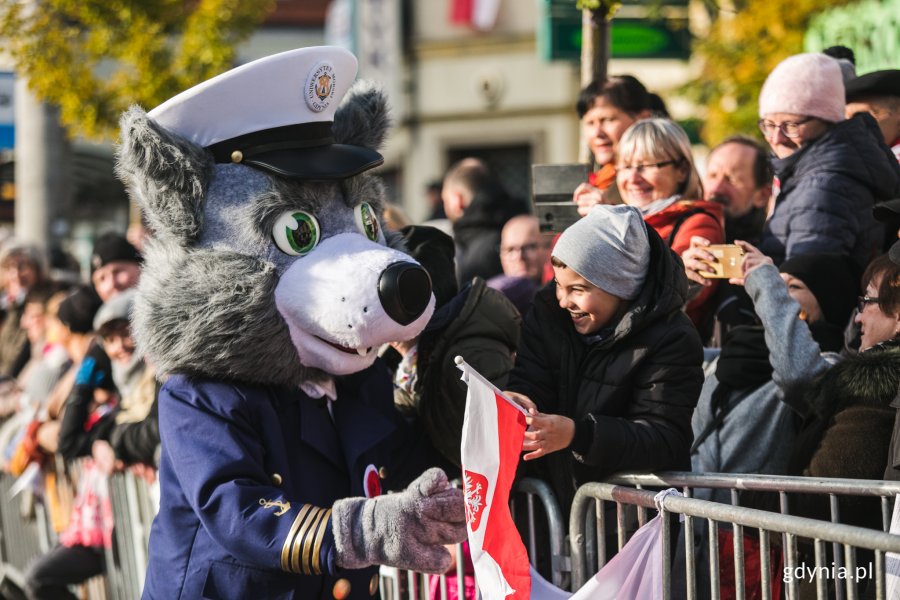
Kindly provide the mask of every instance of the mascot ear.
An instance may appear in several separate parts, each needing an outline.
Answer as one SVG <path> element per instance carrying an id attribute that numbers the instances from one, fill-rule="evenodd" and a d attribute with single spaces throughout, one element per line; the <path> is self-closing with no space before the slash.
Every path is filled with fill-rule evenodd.
<path id="1" fill-rule="evenodd" d="M 203 148 L 161 128 L 139 107 L 132 107 L 120 118 L 121 141 L 117 151 L 116 172 L 140 207 L 154 236 L 185 247 L 197 238 L 201 229 L 202 203 L 213 167 L 213 158 Z"/>
<path id="2" fill-rule="evenodd" d="M 381 147 L 391 124 L 386 95 L 371 81 L 359 80 L 353 84 L 336 111 L 332 130 L 337 143 L 362 146 L 376 151 Z"/>

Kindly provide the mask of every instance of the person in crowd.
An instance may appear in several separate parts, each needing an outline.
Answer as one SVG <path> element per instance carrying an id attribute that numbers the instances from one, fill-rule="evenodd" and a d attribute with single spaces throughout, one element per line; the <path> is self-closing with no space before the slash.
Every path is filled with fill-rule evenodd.
<path id="1" fill-rule="evenodd" d="M 685 132 L 671 120 L 653 118 L 640 121 L 631 126 L 622 137 L 618 146 L 617 177 L 619 189 L 626 204 L 638 208 L 646 221 L 661 237 L 675 253 L 679 255 L 689 247 L 692 236 L 700 236 L 714 243 L 724 242 L 723 209 L 720 204 L 703 200 L 703 186 L 693 160 L 689 141 Z M 716 285 L 705 286 L 688 304 L 686 310 L 693 323 L 698 327 L 708 320 L 707 314 L 713 311 L 712 301 Z M 709 336 L 706 331 L 701 334 L 702 339 Z"/>
<path id="2" fill-rule="evenodd" d="M 762 233 L 772 189 L 772 174 L 765 148 L 751 137 L 736 135 L 727 138 L 714 147 L 708 155 L 706 171 L 702 178 L 705 200 L 723 205 L 725 224 L 725 243 L 732 243 L 738 239 L 754 244 L 758 243 Z"/>
<path id="3" fill-rule="evenodd" d="M 499 254 L 499 240 L 502 227 L 511 217 L 527 212 L 527 207 L 522 203 L 513 199 L 508 195 L 495 175 L 482 160 L 474 158 L 466 158 L 453 165 L 448 171 L 443 181 L 442 196 L 445 213 L 451 222 L 456 249 L 457 269 L 457 281 L 462 286 L 476 276 L 487 279 L 502 272 Z"/>
<path id="4" fill-rule="evenodd" d="M 85 435 L 83 423 L 95 409 L 98 388 L 116 390 L 112 378 L 113 367 L 99 339 L 89 346 L 88 353 L 80 363 L 73 387 L 68 399 L 60 428 L 59 451 L 68 461 L 78 456 L 90 454 L 93 441 L 102 438 L 112 421 L 105 418 L 103 427 L 94 435 Z M 141 257 L 134 246 L 122 235 L 114 233 L 100 235 L 95 242 L 91 258 L 91 280 L 96 294 L 103 303 L 109 302 L 119 294 L 136 286 L 140 275 Z"/>
<path id="5" fill-rule="evenodd" d="M 594 204 L 616 204 L 622 201 L 616 184 L 615 153 L 618 142 L 626 130 L 637 120 L 652 117 L 653 104 L 650 94 L 639 80 L 629 75 L 610 77 L 602 81 L 594 81 L 581 90 L 575 107 L 581 124 L 582 134 L 588 144 L 594 162 L 595 170 L 590 176 L 588 182 L 579 185 L 574 192 L 573 199 L 583 217 Z"/>
<path id="6" fill-rule="evenodd" d="M 760 93 L 759 106 L 760 128 L 775 155 L 773 166 L 777 178 L 774 210 L 766 225 L 759 248 L 778 263 L 797 254 L 829 252 L 848 254 L 861 269 L 872 259 L 882 244 L 882 229 L 872 216 L 874 203 L 900 196 L 900 165 L 882 141 L 880 130 L 871 115 L 859 113 L 845 120 L 844 88 L 840 67 L 835 59 L 817 52 L 792 56 L 778 64 L 768 77 Z"/>
<path id="7" fill-rule="evenodd" d="M 14 242 L 7 244 L 0 255 L 0 269 L 2 276 L 3 294 L 0 298 L 0 361 L 0 378 L 16 378 L 30 357 L 30 348 L 26 332 L 21 326 L 21 320 L 26 294 L 35 286 L 43 282 L 46 278 L 45 258 L 38 247 L 30 244 Z"/>
<path id="8" fill-rule="evenodd" d="M 411 224 L 411 220 L 403 209 L 399 205 L 392 203 L 387 203 L 384 208 L 382 216 L 385 224 L 385 227 L 391 231 L 397 231 Z"/>
<path id="9" fill-rule="evenodd" d="M 846 256 L 831 254 L 799 255 L 782 263 L 779 269 L 753 269 L 745 284 L 752 297 L 759 324 L 743 325 L 731 329 L 726 336 L 719 357 L 712 362 L 693 416 L 692 470 L 698 472 L 785 474 L 796 427 L 796 409 L 785 403 L 785 391 L 807 384 L 830 365 L 836 363 L 843 344 L 843 332 L 857 299 L 859 276 L 853 264 Z M 697 497 L 728 503 L 730 499 L 728 490 L 697 490 Z M 745 249 L 751 265 L 763 262 L 759 250 L 746 243 Z M 701 262 L 685 268 L 704 269 Z"/>
<path id="10" fill-rule="evenodd" d="M 866 112 L 873 116 L 877 122 L 882 135 L 882 139 L 891 149 L 896 158 L 900 162 L 900 69 L 887 69 L 868 73 L 851 80 L 846 86 L 846 100 L 845 117 L 850 120 L 856 113 Z"/>
<path id="11" fill-rule="evenodd" d="M 129 289 L 117 295 L 101 307 L 94 320 L 94 327 L 112 363 L 114 383 L 120 396 L 120 407 L 106 439 L 99 439 L 93 442 L 92 455 L 102 472 L 107 475 L 127 465 L 142 465 L 141 473 L 153 473 L 157 464 L 156 456 L 160 444 L 156 399 L 158 388 L 154 370 L 137 352 L 131 333 L 129 318 L 137 290 Z"/>
<path id="12" fill-rule="evenodd" d="M 760 144 L 747 136 L 737 135 L 725 139 L 711 150 L 707 160 L 707 169 L 702 181 L 706 200 L 722 205 L 725 217 L 725 244 L 739 239 L 757 245 L 761 237 L 766 217 L 766 211 L 771 195 L 772 176 L 766 149 Z M 721 280 L 708 304 L 713 308 L 706 312 L 704 321 L 698 325 L 704 341 L 713 346 L 720 346 L 725 335 L 730 328 L 744 324 L 752 324 L 756 319 L 751 301 L 741 286 L 735 286 Z M 696 258 L 697 253 L 703 253 L 712 242 L 701 236 L 692 236 L 689 248 L 682 253 L 682 259 L 686 263 Z M 687 268 L 687 275 L 693 284 L 691 289 L 695 292 L 714 285 L 712 281 Z"/>
<path id="13" fill-rule="evenodd" d="M 0 383 L 0 416 L 10 415 L 32 404 L 32 400 L 42 401 L 47 396 L 62 374 L 62 368 L 67 361 L 66 354 L 60 346 L 47 337 L 50 299 L 63 289 L 63 285 L 48 281 L 33 287 L 25 296 L 21 321 L 21 328 L 26 332 L 30 349 L 30 356 L 17 378 Z"/>
<path id="14" fill-rule="evenodd" d="M 542 283 L 544 268 L 549 259 L 550 239 L 540 233 L 539 219 L 532 215 L 518 215 L 508 220 L 501 231 L 500 246 L 500 257 L 503 273 L 488 280 L 487 285 L 504 293 L 523 315 L 535 293 Z"/>
<path id="15" fill-rule="evenodd" d="M 499 292 L 486 286 L 483 280 L 475 278 L 459 289 L 454 276 L 454 248 L 452 239 L 437 229 L 421 225 L 406 227 L 401 232 L 409 253 L 424 267 L 431 277 L 436 303 L 435 313 L 422 333 L 415 339 L 391 344 L 401 358 L 395 373 L 395 406 L 420 425 L 417 429 L 440 454 L 440 462 L 432 466 L 442 466 L 452 479 L 454 473 L 459 474 L 461 436 L 467 389 L 461 380 L 454 359 L 458 354 L 499 388 L 505 385 L 520 338 L 521 318 L 515 307 Z"/>
<path id="16" fill-rule="evenodd" d="M 565 230 L 552 252 L 555 282 L 539 291 L 525 320 L 519 351 L 507 387 L 507 394 L 529 411 L 523 448 L 527 474 L 549 482 L 566 516 L 578 485 L 599 480 L 616 471 L 640 469 L 685 469 L 690 465 L 691 417 L 702 383 L 702 346 L 696 331 L 682 310 L 688 283 L 678 259 L 635 207 L 597 205 L 589 214 Z"/>
<path id="17" fill-rule="evenodd" d="M 431 278 L 436 302 L 435 312 L 423 332 L 416 339 L 390 344 L 401 358 L 395 372 L 395 404 L 410 424 L 411 440 L 400 451 L 405 455 L 417 455 L 414 465 L 405 459 L 396 462 L 409 465 L 404 472 L 390 476 L 404 482 L 424 467 L 439 466 L 452 478 L 461 476 L 460 450 L 467 391 L 453 359 L 459 355 L 497 386 L 505 385 L 519 341 L 521 324 L 519 312 L 503 294 L 486 286 L 477 276 L 459 290 L 454 275 L 454 246 L 452 238 L 432 226 L 408 226 L 401 230 L 408 251 L 426 270 Z M 467 543 L 464 547 L 465 598 L 476 598 L 472 565 Z M 456 548 L 450 547 L 454 562 L 447 574 L 451 596 L 456 597 Z M 439 598 L 439 578 L 431 577 L 430 585 L 431 598 Z"/>
<path id="18" fill-rule="evenodd" d="M 98 344 L 93 327 L 93 320 L 102 303 L 92 287 L 79 285 L 60 303 L 57 316 L 63 327 L 61 343 L 66 349 L 74 370 L 74 376 L 71 380 L 71 389 L 60 405 L 48 406 L 50 419 L 39 428 L 37 435 L 42 447 L 49 453 L 59 453 L 65 461 L 70 461 L 90 454 L 93 441 L 103 437 L 112 422 L 111 415 L 116 403 L 112 396 L 115 390 L 110 369 L 101 369 L 92 364 L 91 351 Z M 73 405 L 71 399 L 79 387 L 90 389 L 90 399 L 82 405 Z"/>

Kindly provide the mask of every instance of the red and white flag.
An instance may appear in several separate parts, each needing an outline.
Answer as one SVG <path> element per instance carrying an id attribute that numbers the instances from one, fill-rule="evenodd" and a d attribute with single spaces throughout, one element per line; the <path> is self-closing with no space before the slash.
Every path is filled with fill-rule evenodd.
<path id="1" fill-rule="evenodd" d="M 531 597 L 531 579 L 527 552 L 511 516 L 509 508 L 509 495 L 522 447 L 526 426 L 524 409 L 503 396 L 499 390 L 462 360 L 456 358 L 468 388 L 461 447 L 461 452 L 468 535 L 476 582 L 485 600 L 516 599 L 526 600 Z"/>
<path id="2" fill-rule="evenodd" d="M 482 31 L 487 31 L 492 29 L 496 23 L 500 5 L 500 0 L 451 0 L 450 9 L 450 20 L 452 24 L 470 26 Z"/>

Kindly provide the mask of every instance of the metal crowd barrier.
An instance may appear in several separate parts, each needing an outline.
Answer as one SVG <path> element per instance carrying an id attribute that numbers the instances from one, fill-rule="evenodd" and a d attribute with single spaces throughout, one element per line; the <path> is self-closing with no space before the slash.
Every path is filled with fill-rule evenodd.
<path id="1" fill-rule="evenodd" d="M 24 590 L 25 572 L 31 561 L 48 551 L 55 541 L 55 537 L 43 504 L 36 500 L 30 489 L 10 499 L 10 492 L 15 482 L 16 478 L 6 473 L 0 473 L 0 596 L 8 583 L 16 590 Z"/>
<path id="2" fill-rule="evenodd" d="M 157 510 L 148 484 L 127 471 L 113 474 L 109 482 L 114 524 L 113 545 L 106 552 L 107 571 L 106 575 L 109 600 L 129 600 L 141 597 L 148 560 L 148 551 L 150 527 Z"/>
<path id="3" fill-rule="evenodd" d="M 829 498 L 830 517 L 832 522 L 841 522 L 838 501 L 841 496 L 880 497 L 883 532 L 889 529 L 894 499 L 900 492 L 900 482 L 834 478 L 824 478 L 747 474 L 672 472 L 662 472 L 657 474 L 635 473 L 621 473 L 608 478 L 605 482 L 623 485 L 633 485 L 640 489 L 646 487 L 680 487 L 686 496 L 691 496 L 697 488 L 729 490 L 731 505 L 739 505 L 739 491 L 751 491 L 779 493 L 779 509 L 782 514 L 790 514 L 790 494 L 827 494 Z"/>
<path id="4" fill-rule="evenodd" d="M 686 531 L 693 531 L 692 518 L 705 519 L 709 533 L 709 596 L 720 598 L 718 531 L 720 525 L 730 526 L 734 534 L 734 597 L 741 600 L 745 597 L 744 528 L 759 530 L 760 598 L 770 599 L 773 574 L 771 555 L 773 533 L 784 536 L 783 550 L 785 559 L 782 577 L 789 599 L 799 598 L 799 580 L 809 575 L 810 583 L 814 581 L 816 598 L 829 598 L 828 577 L 834 579 L 834 591 L 841 590 L 840 571 L 826 564 L 826 543 L 836 544 L 843 557 L 844 590 L 849 599 L 858 598 L 857 580 L 865 576 L 867 581 L 874 581 L 876 598 L 885 599 L 885 554 L 900 552 L 900 536 L 870 529 L 678 496 L 668 496 L 662 501 L 663 515 L 662 531 L 664 598 L 681 597 L 681 590 L 673 589 L 673 514 L 684 515 Z M 608 532 L 604 502 L 615 502 L 617 515 L 622 515 L 626 504 L 654 510 L 654 492 L 606 483 L 587 483 L 577 491 L 570 515 L 570 546 L 572 562 L 573 589 L 577 589 L 606 562 L 604 548 L 599 549 L 596 565 L 587 561 L 588 531 L 585 525 L 588 510 L 596 509 L 595 535 L 597 540 L 604 540 Z M 685 539 L 685 598 L 698 598 L 696 565 L 694 544 Z M 810 540 L 814 547 L 815 567 L 798 562 L 798 540 Z M 874 564 L 858 566 L 856 562 L 857 549 L 872 550 Z M 643 476 L 642 484 L 655 486 L 675 478 Z M 617 518 L 618 547 L 624 546 L 623 519 Z M 859 491 L 845 482 L 837 481 L 830 489 Z M 791 477 L 800 489 L 815 482 L 802 483 Z M 819 481 L 826 488 L 829 481 Z M 867 482 L 875 487 L 881 482 Z"/>

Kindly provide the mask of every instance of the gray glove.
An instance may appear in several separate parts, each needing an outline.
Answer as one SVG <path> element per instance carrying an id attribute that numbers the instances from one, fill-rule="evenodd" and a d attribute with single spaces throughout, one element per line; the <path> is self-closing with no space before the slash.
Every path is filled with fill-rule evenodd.
<path id="1" fill-rule="evenodd" d="M 452 558 L 443 545 L 463 542 L 466 538 L 466 525 L 463 492 L 450 486 L 445 473 L 436 467 L 428 470 L 413 482 L 403 492 L 378 496 L 372 499 L 352 498 L 339 500 L 333 506 L 332 521 L 336 547 L 336 565 L 346 569 L 356 569 L 376 564 L 423 572 L 442 573 L 449 568 Z"/>

